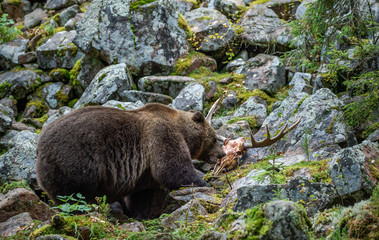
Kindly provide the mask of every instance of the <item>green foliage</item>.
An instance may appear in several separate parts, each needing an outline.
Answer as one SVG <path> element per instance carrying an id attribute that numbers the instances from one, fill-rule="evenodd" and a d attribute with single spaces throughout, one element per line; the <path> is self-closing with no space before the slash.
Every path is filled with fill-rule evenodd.
<path id="1" fill-rule="evenodd" d="M 14 25 L 14 21 L 10 19 L 7 18 L 8 15 L 6 14 L 2 14 L 0 18 L 0 44 L 10 41 L 14 39 L 21 34 L 21 31 L 17 28 Z"/>
<path id="2" fill-rule="evenodd" d="M 247 121 L 249 124 L 250 128 L 256 128 L 257 126 L 257 122 L 256 118 L 251 116 L 246 116 L 248 117 L 236 117 L 228 121 L 227 124 L 236 123 L 234 122 L 243 121 Z"/>
<path id="3" fill-rule="evenodd" d="M 58 200 L 65 203 L 52 208 L 59 209 L 61 215 L 66 216 L 72 215 L 73 213 L 78 212 L 84 213 L 86 212 L 88 213 L 91 209 L 92 211 L 92 206 L 86 203 L 85 198 L 85 197 L 81 195 L 83 194 L 77 193 L 75 198 L 74 194 L 69 195 L 71 196 L 57 196 Z"/>
<path id="4" fill-rule="evenodd" d="M 4 81 L 4 82 L 0 84 L 0 93 L 5 93 L 9 91 L 12 86 L 13 85 L 8 82 L 9 81 Z"/>

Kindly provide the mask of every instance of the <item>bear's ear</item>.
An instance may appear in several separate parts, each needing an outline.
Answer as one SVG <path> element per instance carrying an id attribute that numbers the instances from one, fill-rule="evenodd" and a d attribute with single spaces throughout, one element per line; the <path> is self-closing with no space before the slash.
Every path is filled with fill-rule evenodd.
<path id="1" fill-rule="evenodd" d="M 193 114 L 192 119 L 193 121 L 201 123 L 205 121 L 205 117 L 204 116 L 201 112 L 197 111 Z"/>

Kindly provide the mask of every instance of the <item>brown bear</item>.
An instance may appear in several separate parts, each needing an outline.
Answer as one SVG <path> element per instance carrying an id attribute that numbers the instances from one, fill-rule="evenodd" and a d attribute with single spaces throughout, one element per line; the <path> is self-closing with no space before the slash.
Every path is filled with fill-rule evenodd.
<path id="1" fill-rule="evenodd" d="M 88 201 L 92 201 L 96 196 L 106 195 L 109 202 L 122 201 L 126 198 L 124 207 L 129 217 L 142 218 L 154 217 L 160 214 L 160 206 L 164 195 L 162 189 L 171 190 L 190 185 L 201 186 L 209 185 L 196 173 L 191 159 L 196 159 L 214 163 L 216 159 L 224 156 L 224 152 L 217 142 L 215 132 L 203 115 L 199 112 L 188 112 L 176 110 L 161 104 L 154 103 L 146 105 L 140 109 L 128 111 L 98 106 L 85 107 L 74 111 L 58 119 L 43 129 L 38 142 L 36 168 L 38 184 L 55 202 L 58 195 L 65 196 L 75 193 L 82 193 Z"/>

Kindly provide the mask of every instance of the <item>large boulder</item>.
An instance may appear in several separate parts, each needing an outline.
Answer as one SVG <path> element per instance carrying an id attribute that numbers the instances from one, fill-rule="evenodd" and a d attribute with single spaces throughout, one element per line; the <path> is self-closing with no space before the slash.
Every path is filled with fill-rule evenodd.
<path id="1" fill-rule="evenodd" d="M 29 40 L 25 39 L 16 39 L 14 40 L 0 45 L 0 70 L 8 70 L 19 64 L 18 58 L 19 56 L 24 54 L 26 50 Z"/>
<path id="2" fill-rule="evenodd" d="M 253 46 L 260 47 L 265 47 L 277 45 L 281 45 L 285 46 L 289 44 L 289 37 L 288 39 L 289 32 L 287 28 L 274 11 L 260 4 L 256 4 L 251 6 L 241 19 L 239 23 L 243 27 L 244 31 L 241 36 L 243 42 Z"/>
<path id="3" fill-rule="evenodd" d="M 70 31 L 66 31 L 58 32 L 45 43 L 37 48 L 37 61 L 41 69 L 45 69 L 64 68 L 69 69 L 73 68 L 77 60 L 78 60 L 84 55 L 78 49 L 72 41 L 76 35 L 75 29 Z"/>
<path id="4" fill-rule="evenodd" d="M 94 57 L 101 59 L 109 64 L 120 63 L 126 63 L 132 72 L 138 75 L 149 75 L 157 73 L 167 74 L 174 69 L 175 61 L 188 53 L 189 47 L 186 38 L 186 33 L 178 26 L 178 13 L 176 9 L 176 2 L 172 0 L 160 0 L 145 4 L 143 1 L 137 1 L 123 0 L 119 1 L 103 0 L 95 0 L 85 14 L 84 18 L 77 24 L 77 28 L 78 33 L 73 42 L 84 52 Z"/>
<path id="5" fill-rule="evenodd" d="M 26 15 L 25 14 L 24 22 L 25 26 L 29 29 L 30 29 L 41 24 L 41 22 L 47 18 L 47 15 L 43 9 L 39 8 L 37 8 L 32 12 Z"/>
<path id="6" fill-rule="evenodd" d="M 379 164 L 379 147 L 377 143 L 373 143 L 369 141 L 364 141 L 363 143 L 349 148 L 342 149 L 341 151 L 334 155 L 333 159 L 329 162 L 331 179 L 336 187 L 336 189 L 341 198 L 356 201 L 368 198 L 372 193 L 379 179 L 379 177 L 377 173 Z"/>
<path id="7" fill-rule="evenodd" d="M 156 93 L 163 94 L 170 96 L 173 98 L 177 97 L 180 92 L 187 84 L 195 81 L 195 79 L 194 78 L 178 76 L 148 76 L 141 78 L 138 82 L 138 89 L 141 91 L 152 92 Z"/>
<path id="8" fill-rule="evenodd" d="M 11 95 L 16 99 L 22 99 L 35 90 L 43 83 L 50 81 L 50 77 L 42 73 L 40 74 L 34 71 L 30 70 L 22 70 L 20 71 L 12 71 L 6 72 L 0 75 L 0 98 L 7 97 Z"/>
<path id="9" fill-rule="evenodd" d="M 186 111 L 193 110 L 201 111 L 203 110 L 203 106 L 205 91 L 205 87 L 198 83 L 191 83 L 184 88 L 172 102 L 172 106 L 177 109 Z"/>
<path id="10" fill-rule="evenodd" d="M 38 134 L 32 133 L 26 130 L 19 133 L 14 137 L 10 141 L 15 138 L 14 142 L 13 147 L 7 152 L 0 157 L 0 184 L 6 182 L 23 180 L 23 179 L 27 180 L 31 184 L 36 185 L 36 176 L 35 169 L 36 151 Z"/>
<path id="11" fill-rule="evenodd" d="M 247 61 L 241 66 L 237 68 L 234 72 L 241 74 L 246 74 L 246 77 L 244 81 L 244 85 L 250 90 L 253 90 L 257 88 L 268 92 L 273 94 L 286 84 L 285 72 L 285 68 L 278 57 L 264 54 L 259 54 L 252 58 Z"/>
<path id="12" fill-rule="evenodd" d="M 264 139 L 266 132 L 265 127 L 268 126 L 272 136 L 287 123 L 290 125 L 301 118 L 300 122 L 295 129 L 289 132 L 286 136 L 286 140 L 279 141 L 276 146 L 276 151 L 284 153 L 284 157 L 275 160 L 286 165 L 290 165 L 303 160 L 317 160 L 330 158 L 343 147 L 354 143 L 354 137 L 349 128 L 343 121 L 341 117 L 342 113 L 343 102 L 327 88 L 319 89 L 315 94 L 309 95 L 303 92 L 298 93 L 294 96 L 290 96 L 281 102 L 280 106 L 273 110 L 263 123 L 262 127 L 254 136 L 256 140 Z M 258 158 L 262 158 L 267 150 L 267 146 L 263 148 L 249 149 L 245 155 L 251 161 Z"/>
<path id="13" fill-rule="evenodd" d="M 90 84 L 86 89 L 81 97 L 74 106 L 74 108 L 78 108 L 85 105 L 90 104 L 103 104 L 109 100 L 119 100 L 121 92 L 132 89 L 133 87 L 133 82 L 125 63 L 120 63 L 122 64 L 112 65 L 107 67 L 98 72 L 95 77 Z"/>
<path id="14" fill-rule="evenodd" d="M 236 35 L 234 30 L 228 20 L 223 14 L 218 11 L 214 9 L 204 8 L 200 8 L 187 12 L 184 16 L 189 26 L 193 32 L 194 36 L 193 42 L 197 43 L 195 47 L 199 51 L 206 53 L 217 59 L 223 56 L 223 51 L 226 47 L 230 46 Z"/>

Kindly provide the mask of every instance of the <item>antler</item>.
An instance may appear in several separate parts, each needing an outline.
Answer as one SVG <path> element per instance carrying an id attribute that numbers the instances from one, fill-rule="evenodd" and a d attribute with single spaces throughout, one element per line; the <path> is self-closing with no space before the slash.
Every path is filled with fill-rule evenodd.
<path id="1" fill-rule="evenodd" d="M 217 105 L 218 105 L 221 100 L 221 98 L 219 98 L 212 106 L 208 113 L 206 117 L 206 119 L 209 123 L 210 125 L 211 123 L 211 121 L 212 117 L 216 110 Z"/>
<path id="2" fill-rule="evenodd" d="M 286 134 L 293 129 L 298 125 L 301 119 L 301 116 L 300 119 L 291 126 L 288 129 L 288 125 L 287 123 L 283 129 L 274 137 L 272 138 L 270 137 L 270 133 L 268 129 L 268 127 L 266 124 L 267 138 L 261 141 L 256 141 L 253 136 L 251 133 L 251 145 L 245 144 L 243 145 L 243 149 L 245 150 L 249 148 L 255 148 L 268 146 L 273 144 L 278 141 L 286 135 L 284 134 Z"/>

